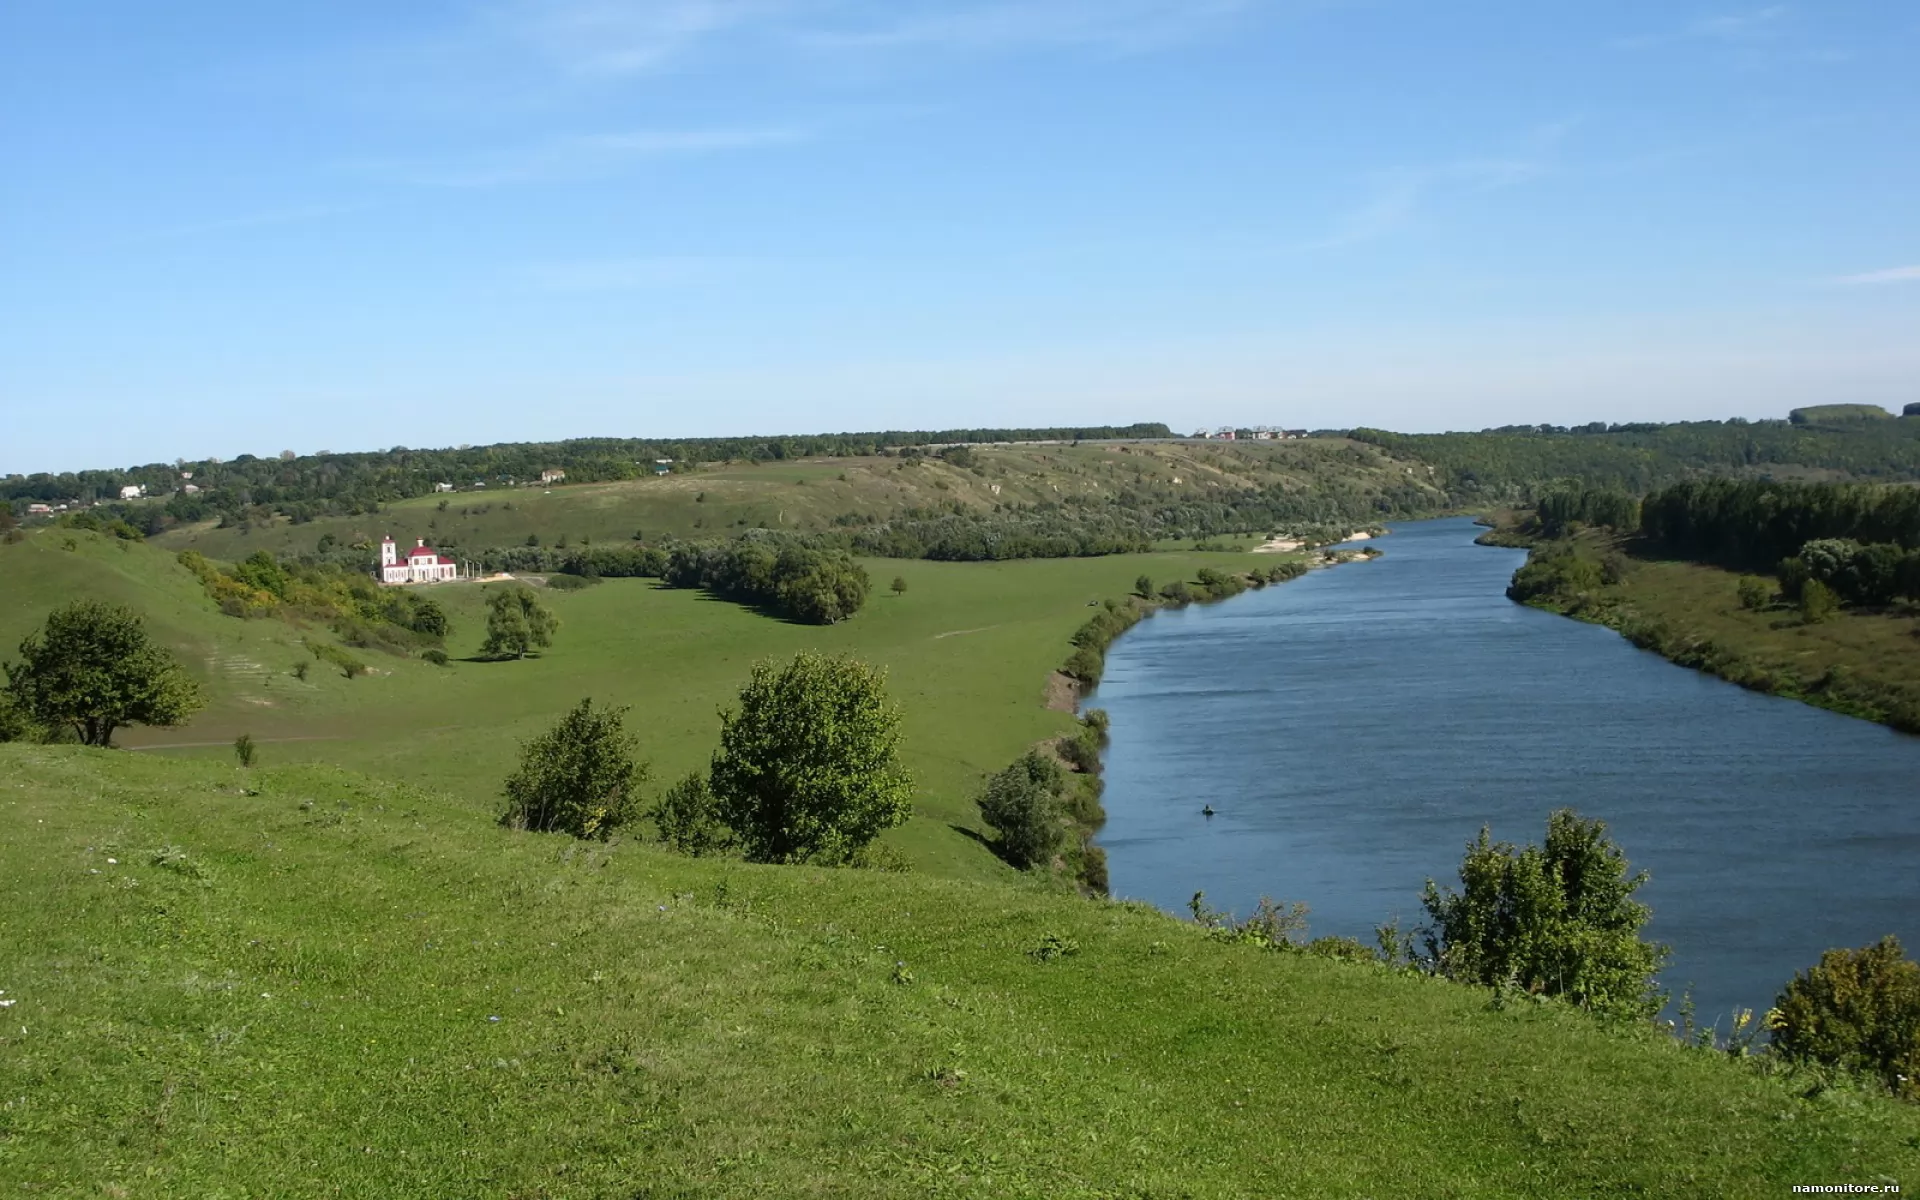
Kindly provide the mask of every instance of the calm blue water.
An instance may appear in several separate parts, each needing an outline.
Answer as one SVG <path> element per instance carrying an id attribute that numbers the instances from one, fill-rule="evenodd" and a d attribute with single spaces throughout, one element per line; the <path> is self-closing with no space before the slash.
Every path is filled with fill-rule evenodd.
<path id="1" fill-rule="evenodd" d="M 1347 565 L 1226 602 L 1153 616 L 1110 649 L 1104 681 L 1088 703 L 1112 714 L 1104 831 L 1113 893 L 1182 913 L 1194 890 L 1244 915 L 1262 894 L 1311 905 L 1312 934 L 1371 938 L 1374 925 L 1396 914 L 1410 928 L 1423 918 L 1417 895 L 1426 877 L 1454 884 L 1464 845 L 1487 823 L 1499 839 L 1539 842 L 1549 810 L 1566 805 L 1605 820 L 1635 866 L 1653 875 L 1640 896 L 1655 908 L 1651 934 L 1676 950 L 1662 981 L 1676 994 L 1691 983 L 1704 1019 L 1742 1005 L 1764 1010 L 1790 976 L 1836 945 L 1863 945 L 1889 932 L 1920 949 L 1920 738 L 1741 689 L 1636 649 L 1612 631 L 1509 603 L 1502 591 L 1524 552 L 1473 546 L 1478 528 L 1464 519 L 1398 525 L 1376 561 Z"/>

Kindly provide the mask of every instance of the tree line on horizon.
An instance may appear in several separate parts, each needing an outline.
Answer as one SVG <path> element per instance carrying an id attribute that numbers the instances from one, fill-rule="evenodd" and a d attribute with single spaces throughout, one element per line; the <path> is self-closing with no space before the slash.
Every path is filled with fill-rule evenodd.
<path id="1" fill-rule="evenodd" d="M 86 501 L 117 498 L 123 486 L 145 486 L 153 496 L 174 494 L 182 511 L 214 512 L 257 505 L 302 506 L 305 516 L 328 515 L 431 494 L 440 482 L 465 487 L 477 481 L 494 487 L 507 480 L 538 481 L 544 471 L 563 470 L 571 483 L 629 479 L 655 474 L 657 460 L 670 459 L 678 467 L 724 461 L 776 461 L 812 457 L 864 457 L 895 449 L 945 443 L 1025 441 L 1072 441 L 1117 438 L 1168 438 L 1173 432 L 1162 422 L 1107 426 L 912 430 L 694 439 L 590 438 L 435 449 L 398 447 L 383 450 L 260 457 L 243 453 L 230 460 L 206 459 L 72 472 L 10 475 L 0 480 L 0 500 L 49 502 L 76 498 Z M 191 472 L 199 494 L 181 496 L 182 472 Z"/>

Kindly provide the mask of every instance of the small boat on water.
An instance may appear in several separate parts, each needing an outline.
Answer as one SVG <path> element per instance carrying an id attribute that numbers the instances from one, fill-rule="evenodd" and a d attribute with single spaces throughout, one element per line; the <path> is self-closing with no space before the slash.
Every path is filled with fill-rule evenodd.
<path id="1" fill-rule="evenodd" d="M 1215 811 L 1212 806 L 1209 804 L 1202 809 L 1202 816 L 1210 818 L 1215 815 Z"/>

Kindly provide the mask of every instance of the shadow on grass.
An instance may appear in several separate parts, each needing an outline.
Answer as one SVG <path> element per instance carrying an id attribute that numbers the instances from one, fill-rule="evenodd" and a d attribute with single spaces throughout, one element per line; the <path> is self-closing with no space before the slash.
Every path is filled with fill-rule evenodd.
<path id="1" fill-rule="evenodd" d="M 949 822 L 948 828 L 984 847 L 1003 863 L 1017 870 L 1025 869 L 1019 864 L 1014 862 L 1003 853 L 1003 848 L 997 840 L 991 839 L 974 829 Z"/>

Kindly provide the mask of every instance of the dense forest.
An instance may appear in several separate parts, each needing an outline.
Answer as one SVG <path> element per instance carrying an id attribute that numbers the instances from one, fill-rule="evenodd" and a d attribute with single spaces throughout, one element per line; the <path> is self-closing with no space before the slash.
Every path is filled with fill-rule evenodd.
<path id="1" fill-rule="evenodd" d="M 1920 479 L 1920 419 L 1849 406 L 1797 410 L 1789 420 L 1557 426 L 1516 426 L 1474 433 L 1404 434 L 1358 428 L 1349 436 L 1381 447 L 1396 457 L 1422 461 L 1438 469 L 1443 484 L 1462 506 L 1531 501 L 1545 482 L 1569 480 L 1641 494 L 1703 474 L 1767 474 L 1789 469 L 1831 472 L 1859 478 L 1895 480 Z"/>
<path id="2" fill-rule="evenodd" d="M 1771 570 L 1782 560 L 1799 554 L 1809 541 L 1838 539 L 1867 544 L 1890 544 L 1905 550 L 1920 548 L 1920 488 L 1843 484 L 1809 484 L 1714 479 L 1683 483 L 1648 496 L 1641 506 L 1640 531 L 1649 541 L 1675 556 L 1732 567 Z"/>

